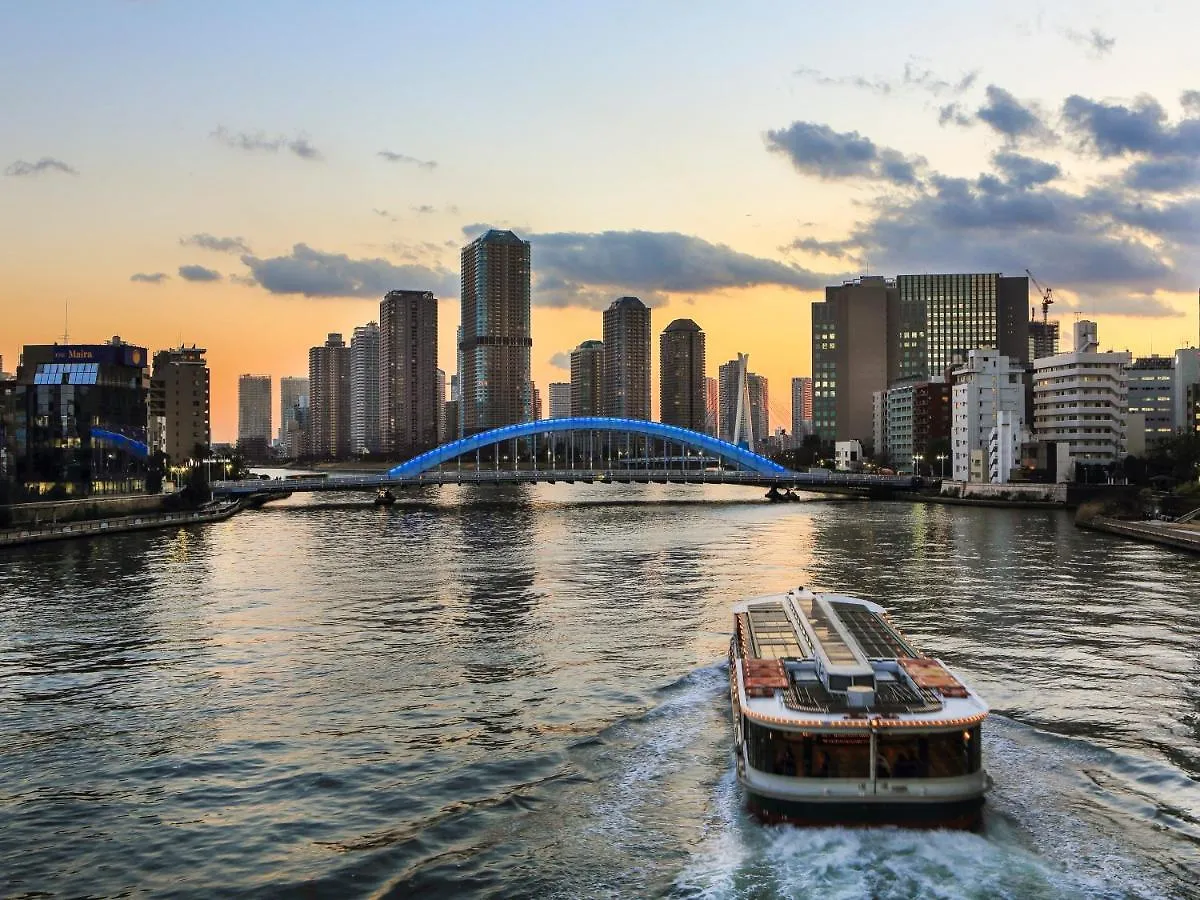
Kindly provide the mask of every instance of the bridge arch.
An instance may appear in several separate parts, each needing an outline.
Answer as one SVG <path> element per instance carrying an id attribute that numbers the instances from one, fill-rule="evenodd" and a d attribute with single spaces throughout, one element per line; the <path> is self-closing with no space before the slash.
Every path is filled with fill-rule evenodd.
<path id="1" fill-rule="evenodd" d="M 533 421 L 506 426 L 483 432 L 445 444 L 412 458 L 388 471 L 386 478 L 412 477 L 435 468 L 462 455 L 511 440 L 549 434 L 571 432 L 595 432 L 628 433 L 675 442 L 736 464 L 740 467 L 764 475 L 780 475 L 790 472 L 785 467 L 747 449 L 714 437 L 679 427 L 651 421 L 608 417 L 571 417 Z"/>

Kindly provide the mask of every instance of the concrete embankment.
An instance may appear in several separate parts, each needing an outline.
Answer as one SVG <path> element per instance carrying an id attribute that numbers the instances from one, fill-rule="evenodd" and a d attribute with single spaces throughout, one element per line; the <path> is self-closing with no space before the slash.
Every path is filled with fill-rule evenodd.
<path id="1" fill-rule="evenodd" d="M 1098 516 L 1076 521 L 1078 527 L 1104 532 L 1200 554 L 1200 527 L 1160 521 L 1127 521 Z"/>
<path id="2" fill-rule="evenodd" d="M 21 526 L 0 531 L 0 548 L 12 547 L 52 541 L 94 537 L 103 535 L 219 521 L 229 518 L 246 506 L 240 500 L 201 510 L 143 514 L 73 522 Z"/>

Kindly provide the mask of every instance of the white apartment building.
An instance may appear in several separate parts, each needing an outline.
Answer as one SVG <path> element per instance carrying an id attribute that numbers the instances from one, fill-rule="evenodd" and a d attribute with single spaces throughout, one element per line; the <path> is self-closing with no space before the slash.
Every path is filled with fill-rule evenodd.
<path id="1" fill-rule="evenodd" d="M 997 443 L 992 441 L 993 433 L 1005 423 L 1007 428 L 1018 430 L 1027 421 L 1022 366 L 1020 362 L 991 349 L 969 350 L 967 363 L 953 371 L 951 441 L 954 481 L 972 481 L 971 459 L 973 450 L 982 453 L 987 459 L 987 465 L 976 465 L 974 480 L 991 479 L 993 470 L 1000 483 L 1007 483 L 1009 470 L 1002 467 L 1003 459 L 995 459 Z M 1002 417 L 1000 413 L 1012 413 L 1012 418 Z"/>
<path id="2" fill-rule="evenodd" d="M 1175 351 L 1172 387 L 1173 429 L 1189 431 L 1196 426 L 1191 414 L 1188 399 L 1189 388 L 1200 383 L 1200 349 L 1192 348 L 1183 348 Z"/>
<path id="3" fill-rule="evenodd" d="M 1126 453 L 1128 404 L 1127 370 L 1131 363 L 1129 352 L 1099 352 L 1097 325 L 1093 321 L 1081 320 L 1075 324 L 1075 351 L 1034 360 L 1034 433 L 1038 440 L 1069 443 L 1071 459 L 1105 463 L 1122 459 Z"/>

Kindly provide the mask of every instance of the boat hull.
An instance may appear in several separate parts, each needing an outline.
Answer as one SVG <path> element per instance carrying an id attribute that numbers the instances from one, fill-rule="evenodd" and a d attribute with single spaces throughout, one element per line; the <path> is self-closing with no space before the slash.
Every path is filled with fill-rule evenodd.
<path id="1" fill-rule="evenodd" d="M 759 793 L 743 784 L 748 811 L 757 819 L 767 824 L 781 823 L 811 827 L 869 827 L 892 826 L 922 829 L 978 830 L 982 823 L 983 797 L 921 802 L 905 801 L 816 801 L 778 798 Z"/>

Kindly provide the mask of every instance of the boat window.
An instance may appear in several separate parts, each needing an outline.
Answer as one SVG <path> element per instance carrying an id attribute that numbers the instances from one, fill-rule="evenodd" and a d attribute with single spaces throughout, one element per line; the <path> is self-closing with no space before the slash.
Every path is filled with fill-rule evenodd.
<path id="1" fill-rule="evenodd" d="M 917 735 L 883 733 L 879 735 L 877 741 L 876 775 L 878 779 L 944 778 L 961 776 L 979 771 L 982 763 L 980 729 L 977 725 L 972 729 Z"/>
<path id="2" fill-rule="evenodd" d="M 808 772 L 809 777 L 850 778 L 870 778 L 870 736 L 836 735 L 813 736 Z"/>

